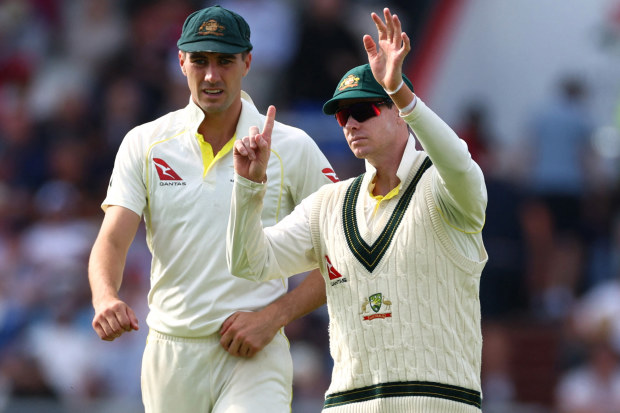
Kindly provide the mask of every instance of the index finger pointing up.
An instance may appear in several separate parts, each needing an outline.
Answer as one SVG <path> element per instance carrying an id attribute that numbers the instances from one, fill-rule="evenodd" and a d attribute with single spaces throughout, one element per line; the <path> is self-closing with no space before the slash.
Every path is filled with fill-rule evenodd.
<path id="1" fill-rule="evenodd" d="M 275 106 L 271 105 L 270 105 L 267 111 L 266 118 L 263 130 L 261 134 L 262 134 L 263 138 L 268 139 L 270 142 L 272 132 L 274 125 L 276 110 Z"/>

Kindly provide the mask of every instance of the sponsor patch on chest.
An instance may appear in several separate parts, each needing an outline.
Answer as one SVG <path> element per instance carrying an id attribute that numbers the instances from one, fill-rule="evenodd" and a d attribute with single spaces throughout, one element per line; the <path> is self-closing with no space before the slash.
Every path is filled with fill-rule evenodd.
<path id="1" fill-rule="evenodd" d="M 159 179 L 160 179 L 159 186 L 185 186 L 186 182 L 175 172 L 173 168 L 168 165 L 168 163 L 161 158 L 153 158 L 153 162 L 155 166 Z"/>

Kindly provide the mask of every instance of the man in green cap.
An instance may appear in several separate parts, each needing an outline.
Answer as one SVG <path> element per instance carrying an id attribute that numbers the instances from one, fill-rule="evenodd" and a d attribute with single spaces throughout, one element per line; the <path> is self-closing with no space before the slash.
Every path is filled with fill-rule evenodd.
<path id="1" fill-rule="evenodd" d="M 480 326 L 479 279 L 487 258 L 481 235 L 485 217 L 487 197 L 482 171 L 472 159 L 464 142 L 414 94 L 410 81 L 402 74 L 403 61 L 410 49 L 410 40 L 402 30 L 400 20 L 386 8 L 383 19 L 372 13 L 378 32 L 378 44 L 368 34 L 362 39 L 370 62 L 347 72 L 324 107 L 325 114 L 334 114 L 354 155 L 366 160 L 366 173 L 353 179 L 320 188 L 275 226 L 263 229 L 259 220 L 266 187 L 271 175 L 265 170 L 272 138 L 269 125 L 261 134 L 256 131 L 234 144 L 236 178 L 227 238 L 228 263 L 233 275 L 254 280 L 265 280 L 319 267 L 325 280 L 330 321 L 330 348 L 334 363 L 331 383 L 326 395 L 324 413 L 393 413 L 467 413 L 480 412 L 481 396 L 480 372 L 482 339 Z M 416 137 L 424 150 L 416 150 Z"/>
<path id="2" fill-rule="evenodd" d="M 225 236 L 234 176 L 232 148 L 235 140 L 264 124 L 266 117 L 260 114 L 249 97 L 241 89 L 242 79 L 249 72 L 252 58 L 249 26 L 241 16 L 218 5 L 194 12 L 186 20 L 178 43 L 180 68 L 187 79 L 191 96 L 186 107 L 135 128 L 128 133 L 119 148 L 107 195 L 102 205 L 105 215 L 99 235 L 93 247 L 89 264 L 89 275 L 95 312 L 93 327 L 102 340 L 112 341 L 126 332 L 139 329 L 135 313 L 119 296 L 125 257 L 143 215 L 146 227 L 148 245 L 152 253 L 151 288 L 148 296 L 149 312 L 147 319 L 149 333 L 143 359 L 141 382 L 146 413 L 191 413 L 290 412 L 292 385 L 292 362 L 282 326 L 325 303 L 324 283 L 318 270 L 310 274 L 299 287 L 287 294 L 287 284 L 279 280 L 257 284 L 231 276 L 226 264 Z M 327 183 L 337 180 L 328 162 L 312 139 L 304 131 L 270 120 L 273 156 L 265 167 L 270 176 L 262 219 L 266 225 L 272 225 L 285 216 L 305 197 Z"/>

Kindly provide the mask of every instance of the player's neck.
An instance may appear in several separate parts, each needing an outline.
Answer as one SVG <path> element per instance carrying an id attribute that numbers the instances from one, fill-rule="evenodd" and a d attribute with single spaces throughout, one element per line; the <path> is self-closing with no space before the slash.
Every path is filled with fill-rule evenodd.
<path id="1" fill-rule="evenodd" d="M 217 153 L 235 134 L 241 110 L 241 105 L 239 101 L 239 105 L 235 105 L 225 112 L 204 114 L 206 115 L 198 129 L 198 132 L 202 135 L 204 140 L 212 146 L 214 153 Z"/>
<path id="2" fill-rule="evenodd" d="M 373 181 L 375 185 L 373 192 L 373 195 L 380 196 L 378 195 L 384 196 L 397 186 L 401 182 L 397 174 L 404 152 L 404 148 L 394 147 L 381 153 L 373 154 L 375 156 L 369 156 L 366 160 L 377 170 Z"/>
<path id="3" fill-rule="evenodd" d="M 400 184 L 400 180 L 395 172 L 382 172 L 378 170 L 373 181 L 374 187 L 372 193 L 376 196 L 383 196 L 387 195 L 390 191 Z"/>

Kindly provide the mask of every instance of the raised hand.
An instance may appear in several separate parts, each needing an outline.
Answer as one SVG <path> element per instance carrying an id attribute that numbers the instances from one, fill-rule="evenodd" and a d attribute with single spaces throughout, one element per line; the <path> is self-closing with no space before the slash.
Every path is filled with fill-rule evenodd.
<path id="1" fill-rule="evenodd" d="M 247 179 L 257 182 L 266 182 L 266 171 L 270 154 L 271 138 L 275 119 L 276 109 L 272 104 L 268 109 L 262 133 L 256 126 L 252 126 L 249 130 L 249 135 L 235 142 L 233 154 L 234 158 L 234 166 L 236 173 Z"/>
<path id="2" fill-rule="evenodd" d="M 385 24 L 382 20 L 375 12 L 370 14 L 377 28 L 378 34 L 378 41 L 376 44 L 370 35 L 364 35 L 363 40 L 368 57 L 369 63 L 375 78 L 380 85 L 388 90 L 394 90 L 398 88 L 402 80 L 402 68 L 404 60 L 410 49 L 410 40 L 405 32 L 402 32 L 401 22 L 396 15 L 392 15 L 388 8 L 384 8 L 384 12 Z"/>

